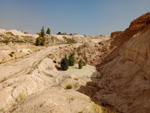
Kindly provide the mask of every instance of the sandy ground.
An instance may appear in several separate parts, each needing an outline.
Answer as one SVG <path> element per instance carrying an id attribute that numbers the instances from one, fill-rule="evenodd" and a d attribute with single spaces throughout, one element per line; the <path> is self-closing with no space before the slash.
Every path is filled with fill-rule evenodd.
<path id="1" fill-rule="evenodd" d="M 0 64 L 0 81 L 4 79 L 4 78 L 6 79 L 11 77 L 14 76 L 30 73 L 36 66 L 39 62 L 49 54 L 55 53 L 54 52 L 60 47 L 67 46 L 65 45 L 57 45 L 59 46 L 54 46 L 48 47 L 39 51 L 24 57 L 16 60 L 11 61 L 6 63 Z"/>
<path id="2" fill-rule="evenodd" d="M 100 73 L 96 71 L 96 70 L 95 66 L 89 65 L 87 64 L 85 67 L 84 65 L 82 69 L 78 69 L 78 64 L 73 65 L 75 66 L 70 66 L 68 70 L 66 71 L 61 71 L 61 73 L 66 74 L 68 74 L 72 76 L 73 77 L 95 77 L 100 75 Z"/>

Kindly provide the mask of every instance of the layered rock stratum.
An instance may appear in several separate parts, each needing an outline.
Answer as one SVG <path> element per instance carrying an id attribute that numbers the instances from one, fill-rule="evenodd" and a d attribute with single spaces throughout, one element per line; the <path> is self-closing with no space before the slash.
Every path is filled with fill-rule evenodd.
<path id="1" fill-rule="evenodd" d="M 96 93 L 97 98 L 101 99 L 108 103 L 108 104 L 113 105 L 120 111 L 126 113 L 149 113 L 150 109 L 150 13 L 147 13 L 132 21 L 129 27 L 122 33 L 116 37 L 112 43 L 113 46 L 115 46 L 115 49 L 106 57 L 105 58 L 101 64 L 101 65 L 96 66 L 102 74 L 102 78 L 99 82 L 99 86 L 101 89 Z"/>

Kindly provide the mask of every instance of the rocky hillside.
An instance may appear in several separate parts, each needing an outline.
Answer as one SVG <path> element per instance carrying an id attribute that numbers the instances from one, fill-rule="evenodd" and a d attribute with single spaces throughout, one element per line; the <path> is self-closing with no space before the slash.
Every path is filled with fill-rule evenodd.
<path id="1" fill-rule="evenodd" d="M 81 86 L 85 86 L 87 82 L 91 81 L 92 80 L 88 77 L 79 77 L 77 74 L 76 78 L 68 74 L 63 74 L 62 71 L 56 69 L 55 64 L 51 58 L 47 57 L 51 54 L 57 53 L 62 48 L 69 48 L 69 45 L 65 44 L 67 45 L 61 45 L 53 46 L 42 49 L 27 56 L 16 60 L 5 63 L 0 64 L 0 73 L 2 73 L 0 79 L 0 112 L 3 113 L 29 113 L 27 112 L 33 113 L 37 112 L 38 113 L 43 113 L 41 112 L 47 113 L 51 112 L 52 113 L 89 113 L 104 112 L 117 113 L 117 111 L 111 108 L 106 108 L 106 106 L 102 106 L 101 104 L 98 104 L 91 100 L 91 98 L 80 92 L 84 92 L 84 89 L 77 91 L 76 90 L 80 89 Z M 72 89 L 68 89 L 65 87 L 69 84 L 73 85 L 72 86 Z M 73 47 L 77 47 L 81 45 L 75 43 Z M 92 94 L 92 90 L 88 90 L 89 94 L 91 92 Z"/>
<path id="2" fill-rule="evenodd" d="M 102 77 L 99 83 L 100 90 L 97 92 L 96 97 L 103 100 L 107 103 L 114 106 L 120 111 L 124 113 L 149 113 L 150 109 L 150 70 L 149 72 L 150 66 L 150 13 L 147 13 L 132 21 L 129 27 L 122 33 L 116 37 L 112 44 L 115 48 L 103 61 L 101 64 L 97 66 L 98 70 L 102 73 Z"/>
<path id="3" fill-rule="evenodd" d="M 95 43 L 91 40 L 88 42 L 82 44 L 70 45 L 68 47 L 64 48 L 60 48 L 60 50 L 59 50 L 53 54 L 49 55 L 49 57 L 58 63 L 60 63 L 61 59 L 64 58 L 65 55 L 69 56 L 70 54 L 74 52 L 75 53 L 75 57 L 77 64 L 79 60 L 82 59 L 87 63 L 92 65 L 96 65 L 100 63 L 101 62 L 97 62 L 97 60 L 102 61 L 105 57 L 113 48 L 112 49 L 110 42 L 111 44 L 111 40 L 100 39 L 101 41 L 102 42 L 98 41 L 100 43 Z"/>
<path id="4" fill-rule="evenodd" d="M 12 44 L 30 44 L 34 45 L 35 43 L 36 38 L 40 36 L 37 34 L 30 34 L 16 30 L 10 30 L 0 29 L 0 43 L 8 44 L 12 43 L 10 44 L 14 43 Z M 87 42 L 92 39 L 89 38 L 91 37 L 89 37 L 82 35 L 77 34 L 67 35 L 68 34 L 64 35 L 58 35 L 50 34 L 52 35 L 46 34 L 45 37 L 46 40 L 45 45 L 54 45 L 68 43 L 72 44 L 73 43 L 81 43 Z"/>
<path id="5" fill-rule="evenodd" d="M 22 57 L 26 55 L 28 55 L 41 49 L 46 48 L 42 46 L 35 46 L 36 38 L 40 36 L 37 34 L 30 34 L 16 30 L 10 30 L 0 29 L 0 63 L 6 62 L 8 61 L 17 59 Z M 45 46 L 51 46 L 63 44 L 69 44 L 82 43 L 87 42 L 91 40 L 90 37 L 88 37 L 81 35 L 76 35 L 78 34 L 72 35 L 52 35 L 46 34 L 45 37 Z"/>

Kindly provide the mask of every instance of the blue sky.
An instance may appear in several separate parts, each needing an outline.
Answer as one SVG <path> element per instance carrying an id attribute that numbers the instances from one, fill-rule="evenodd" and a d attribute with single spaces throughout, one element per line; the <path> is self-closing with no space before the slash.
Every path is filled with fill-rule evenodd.
<path id="1" fill-rule="evenodd" d="M 127 28 L 132 20 L 140 16 L 141 15 L 150 11 L 150 0 L 0 0 L 0 29 L 15 29 L 28 32 L 33 33 L 39 32 L 43 25 L 45 27 L 45 31 L 49 26 L 52 34 L 53 33 L 54 34 L 60 31 L 60 32 L 75 33 L 89 35 L 91 36 L 96 35 L 110 35 L 110 33 L 114 31 L 123 30 Z"/>

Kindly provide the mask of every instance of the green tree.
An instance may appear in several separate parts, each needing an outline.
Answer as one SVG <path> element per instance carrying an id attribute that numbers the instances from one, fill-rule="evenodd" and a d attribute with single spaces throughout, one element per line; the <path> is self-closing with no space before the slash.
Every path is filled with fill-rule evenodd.
<path id="1" fill-rule="evenodd" d="M 40 31 L 39 36 L 36 40 L 35 45 L 37 46 L 41 45 L 44 46 L 45 42 L 45 36 L 44 38 L 45 34 L 44 27 L 42 27 L 41 32 Z"/>
<path id="2" fill-rule="evenodd" d="M 78 63 L 78 68 L 81 69 L 82 69 L 82 65 L 83 67 L 82 63 L 82 59 L 80 59 Z"/>
<path id="3" fill-rule="evenodd" d="M 37 39 L 36 37 L 36 41 L 35 45 L 37 46 L 41 45 L 41 38 L 39 36 Z"/>
<path id="4" fill-rule="evenodd" d="M 41 41 L 40 45 L 44 46 L 45 44 L 45 38 L 44 36 L 41 40 Z"/>
<path id="5" fill-rule="evenodd" d="M 75 62 L 74 53 L 72 53 L 69 57 L 69 66 L 74 66 Z"/>
<path id="6" fill-rule="evenodd" d="M 64 57 L 61 61 L 61 68 L 63 71 L 67 70 L 69 66 L 69 63 L 66 55 L 65 58 Z"/>
<path id="7" fill-rule="evenodd" d="M 57 35 L 61 35 L 63 33 L 59 32 L 58 31 Z"/>
<path id="8" fill-rule="evenodd" d="M 41 30 L 41 33 L 40 35 L 43 39 L 45 35 L 44 25 Z"/>
<path id="9" fill-rule="evenodd" d="M 45 42 L 45 36 L 44 38 L 45 34 L 44 25 L 41 30 L 40 37 L 41 37 L 41 41 L 40 45 L 44 46 Z"/>
<path id="10" fill-rule="evenodd" d="M 46 33 L 49 34 L 50 34 L 50 28 L 48 28 Z"/>

